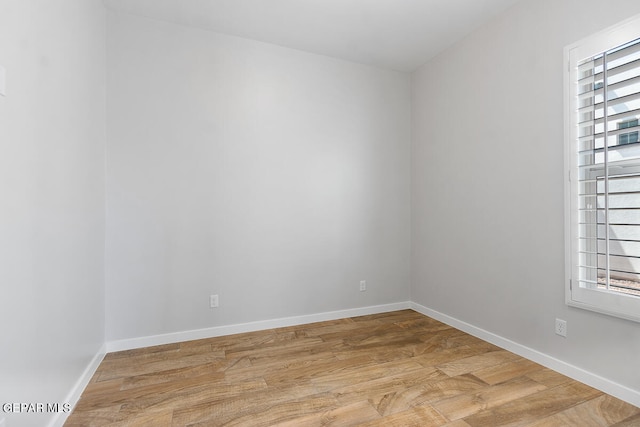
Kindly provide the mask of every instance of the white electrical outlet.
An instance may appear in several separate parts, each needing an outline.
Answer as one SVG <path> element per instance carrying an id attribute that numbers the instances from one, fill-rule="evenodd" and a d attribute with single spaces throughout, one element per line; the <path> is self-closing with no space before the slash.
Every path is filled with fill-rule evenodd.
<path id="1" fill-rule="evenodd" d="M 360 286 L 359 290 L 362 291 L 366 291 L 366 282 L 365 280 L 361 280 L 360 282 Z"/>
<path id="2" fill-rule="evenodd" d="M 210 295 L 210 308 L 215 308 L 219 306 L 219 296 L 217 295 Z"/>
<path id="3" fill-rule="evenodd" d="M 564 320 L 556 318 L 555 323 L 555 333 L 560 336 L 566 337 L 567 335 L 567 322 Z"/>

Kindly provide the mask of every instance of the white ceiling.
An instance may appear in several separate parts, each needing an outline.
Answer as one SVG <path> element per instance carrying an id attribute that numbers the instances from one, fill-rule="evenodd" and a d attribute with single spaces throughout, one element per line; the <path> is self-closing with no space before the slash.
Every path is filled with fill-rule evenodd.
<path id="1" fill-rule="evenodd" d="M 261 41 L 380 67 L 404 71 L 412 71 L 443 50 L 519 0 L 103 0 L 108 8 L 156 19 Z"/>

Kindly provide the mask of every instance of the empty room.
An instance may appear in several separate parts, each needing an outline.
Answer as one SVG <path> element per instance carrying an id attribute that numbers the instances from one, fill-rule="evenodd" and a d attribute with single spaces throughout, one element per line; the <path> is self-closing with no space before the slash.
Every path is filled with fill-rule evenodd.
<path id="1" fill-rule="evenodd" d="M 498 426 L 640 426 L 640 2 L 633 0 L 7 0 L 0 2 L 0 427 L 75 426 Z"/>

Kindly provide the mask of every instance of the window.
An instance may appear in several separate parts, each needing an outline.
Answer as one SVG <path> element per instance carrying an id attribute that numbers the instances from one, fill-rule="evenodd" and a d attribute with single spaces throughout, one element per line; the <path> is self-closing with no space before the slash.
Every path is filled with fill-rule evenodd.
<path id="1" fill-rule="evenodd" d="M 568 71 L 565 81 L 566 111 L 565 152 L 567 169 L 566 202 L 566 265 L 567 275 L 566 300 L 568 304 L 640 322 L 640 38 L 640 17 L 636 17 L 606 31 L 587 38 L 565 49 Z"/>
<path id="2" fill-rule="evenodd" d="M 618 135 L 618 145 L 623 145 L 635 143 L 639 142 L 638 139 L 639 132 L 637 130 L 629 133 L 622 133 Z M 639 123 L 639 119 L 635 118 L 637 119 L 623 121 L 618 124 L 618 129 L 638 128 Z"/>

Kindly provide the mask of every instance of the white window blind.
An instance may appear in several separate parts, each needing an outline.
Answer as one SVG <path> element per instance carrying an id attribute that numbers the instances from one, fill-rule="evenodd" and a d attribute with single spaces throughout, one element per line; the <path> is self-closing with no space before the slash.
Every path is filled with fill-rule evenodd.
<path id="1" fill-rule="evenodd" d="M 640 321 L 640 141 L 640 19 L 635 19 L 612 31 L 599 34 L 567 49 L 569 97 L 567 144 L 569 173 L 567 215 L 569 229 L 568 242 L 568 278 L 567 303 L 581 307 Z"/>

